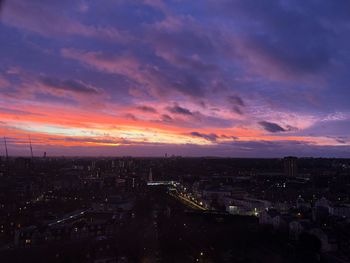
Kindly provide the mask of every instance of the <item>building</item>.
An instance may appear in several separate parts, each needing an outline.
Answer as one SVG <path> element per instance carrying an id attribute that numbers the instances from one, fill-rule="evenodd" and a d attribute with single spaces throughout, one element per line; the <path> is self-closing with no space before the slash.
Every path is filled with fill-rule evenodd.
<path id="1" fill-rule="evenodd" d="M 259 216 L 260 213 L 271 207 L 271 203 L 269 201 L 251 198 L 239 198 L 241 199 L 236 198 L 232 198 L 230 204 L 226 205 L 226 211 L 233 214 L 246 215 L 250 215 Z"/>
<path id="2" fill-rule="evenodd" d="M 329 207 L 329 214 L 337 217 L 348 218 L 350 218 L 350 204 L 341 204 L 343 205 L 338 205 Z"/>
<path id="3" fill-rule="evenodd" d="M 304 232 L 306 232 L 311 228 L 312 224 L 310 220 L 304 219 L 300 219 L 302 220 L 295 220 L 290 222 L 289 225 L 289 235 L 290 239 L 294 240 L 298 240 L 300 235 Z"/>
<path id="4" fill-rule="evenodd" d="M 298 175 L 297 164 L 297 158 L 295 157 L 291 157 L 285 157 L 284 160 L 284 168 L 285 176 L 290 177 L 296 177 Z"/>
<path id="5" fill-rule="evenodd" d="M 264 225 L 273 225 L 273 218 L 281 214 L 276 210 L 274 209 L 264 209 L 259 215 L 259 224 Z"/>
<path id="6" fill-rule="evenodd" d="M 149 171 L 148 182 L 153 182 L 153 178 L 152 169 L 151 167 Z"/>

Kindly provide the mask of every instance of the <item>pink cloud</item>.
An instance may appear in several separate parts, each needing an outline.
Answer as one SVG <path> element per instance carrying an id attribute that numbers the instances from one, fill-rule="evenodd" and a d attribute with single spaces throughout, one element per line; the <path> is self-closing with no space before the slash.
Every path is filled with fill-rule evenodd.
<path id="1" fill-rule="evenodd" d="M 145 4 L 157 9 L 158 9 L 164 12 L 167 12 L 167 8 L 165 4 L 162 0 L 144 0 L 144 2 Z"/>
<path id="2" fill-rule="evenodd" d="M 85 25 L 66 17 L 62 14 L 57 14 L 57 11 L 53 12 L 48 6 L 31 4 L 30 1 L 11 0 L 7 3 L 3 11 L 2 19 L 5 24 L 49 37 L 71 36 L 75 35 L 94 38 L 108 39 L 109 40 L 119 42 L 128 42 L 131 37 L 127 33 L 111 27 L 91 26 Z"/>
<path id="3" fill-rule="evenodd" d="M 141 65 L 137 59 L 131 56 L 123 55 L 125 56 L 116 56 L 102 52 L 83 51 L 75 49 L 62 49 L 61 53 L 63 57 L 73 59 L 78 61 L 84 64 L 92 67 L 100 71 L 110 73 L 114 73 L 124 75 L 137 80 L 143 76 L 137 72 L 141 69 Z"/>
<path id="4" fill-rule="evenodd" d="M 8 87 L 10 83 L 9 82 L 9 81 L 0 75 L 0 88 L 4 88 Z"/>
<path id="5" fill-rule="evenodd" d="M 3 98 L 7 100 L 28 101 L 37 101 L 37 94 L 47 94 L 59 98 L 63 98 L 73 100 L 79 103 L 80 106 L 89 105 L 94 105 L 94 107 L 101 107 L 105 101 L 109 99 L 109 95 L 104 90 L 89 83 L 75 79 L 61 79 L 46 75 L 35 76 L 30 72 L 18 68 L 14 71 L 7 71 L 7 74 L 15 74 L 18 81 L 18 83 L 11 85 L 11 90 L 0 93 L 0 98 Z M 0 76 L 0 88 L 5 88 L 11 83 Z"/>
<path id="6" fill-rule="evenodd" d="M 223 51 L 225 54 L 240 60 L 248 76 L 260 76 L 272 81 L 282 81 L 291 83 L 296 82 L 300 83 L 301 82 L 315 86 L 321 87 L 325 85 L 325 81 L 324 76 L 305 72 L 298 72 L 288 67 L 285 62 L 272 54 L 265 51 L 260 47 L 260 43 L 253 41 L 243 34 L 232 34 L 232 32 L 225 32 L 226 37 L 225 37 L 224 41 L 229 48 Z"/>
<path id="7" fill-rule="evenodd" d="M 76 60 L 99 71 L 114 74 L 118 74 L 126 77 L 143 90 L 145 87 L 147 91 L 136 92 L 135 88 L 131 88 L 130 93 L 138 96 L 149 93 L 151 96 L 158 97 L 166 96 L 170 93 L 161 89 L 166 83 L 165 76 L 162 75 L 159 69 L 155 66 L 141 63 L 137 58 L 131 55 L 125 55 L 117 56 L 100 52 L 84 51 L 73 49 L 62 49 L 61 52 L 62 56 L 68 58 Z"/>
<path id="8" fill-rule="evenodd" d="M 185 25 L 185 20 L 187 20 L 183 17 L 176 16 L 172 15 L 167 15 L 164 20 L 157 22 L 154 24 L 152 25 L 158 30 L 164 30 L 168 32 L 176 32 L 180 31 L 183 26 Z"/>

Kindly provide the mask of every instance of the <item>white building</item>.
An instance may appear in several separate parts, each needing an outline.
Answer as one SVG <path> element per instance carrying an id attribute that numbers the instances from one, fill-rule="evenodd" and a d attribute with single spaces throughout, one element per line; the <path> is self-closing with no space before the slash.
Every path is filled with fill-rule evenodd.
<path id="1" fill-rule="evenodd" d="M 226 209 L 229 213 L 231 211 L 235 214 L 248 215 L 252 215 L 257 216 L 262 212 L 271 207 L 271 203 L 269 201 L 251 198 L 225 198 L 225 203 Z"/>
<path id="2" fill-rule="evenodd" d="M 329 213 L 334 216 L 346 218 L 350 218 L 350 205 L 348 204 L 344 204 L 346 205 L 332 206 L 329 209 Z"/>

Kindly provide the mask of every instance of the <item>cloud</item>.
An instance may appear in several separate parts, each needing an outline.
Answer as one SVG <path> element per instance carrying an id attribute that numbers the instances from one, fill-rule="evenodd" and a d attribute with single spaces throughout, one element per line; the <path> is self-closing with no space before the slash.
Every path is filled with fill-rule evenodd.
<path id="1" fill-rule="evenodd" d="M 331 32 L 319 18 L 325 18 L 323 14 L 317 13 L 318 8 L 313 4 L 298 1 L 292 4 L 288 2 L 278 1 L 266 1 L 257 3 L 254 1 L 249 0 L 241 2 L 235 1 L 221 1 L 222 4 L 217 5 L 222 13 L 230 16 L 243 27 L 250 30 L 242 36 L 244 39 L 241 48 L 245 55 L 255 57 L 255 61 L 260 60 L 259 64 L 270 64 L 276 71 L 299 74 L 310 73 L 314 73 L 323 69 L 330 65 L 330 58 L 333 52 L 330 46 L 330 40 Z M 243 23 L 252 19 L 260 22 L 258 23 Z M 257 34 L 260 30 L 261 34 Z"/>
<path id="2" fill-rule="evenodd" d="M 135 121 L 139 120 L 138 119 L 136 116 L 130 113 L 128 113 L 123 116 L 127 119 L 129 119 Z"/>
<path id="3" fill-rule="evenodd" d="M 230 96 L 229 95 L 228 100 L 231 104 L 243 107 L 245 106 L 245 104 L 242 98 L 236 95 L 231 95 L 233 96 Z"/>
<path id="4" fill-rule="evenodd" d="M 130 36 L 126 32 L 122 32 L 113 27 L 106 27 L 91 25 L 86 25 L 66 17 L 63 12 L 59 13 L 58 10 L 55 10 L 42 2 L 16 0 L 7 1 L 3 11 L 2 21 L 7 25 L 22 29 L 48 37 L 53 37 L 57 38 L 67 36 L 79 36 L 93 38 L 97 38 L 121 42 L 126 42 L 130 40 Z"/>
<path id="5" fill-rule="evenodd" d="M 236 114 L 242 115 L 243 113 L 243 112 L 239 106 L 233 106 L 232 108 L 233 112 L 238 113 Z"/>
<path id="6" fill-rule="evenodd" d="M 149 35 L 147 39 L 155 49 L 157 54 L 164 58 L 174 62 L 174 58 L 182 58 L 187 56 L 191 58 L 189 61 L 200 61 L 195 54 L 210 54 L 215 53 L 215 45 L 210 35 L 208 35 L 206 30 L 200 26 L 189 16 L 177 17 L 183 22 L 177 22 L 177 27 L 175 31 L 173 26 L 169 32 L 169 27 L 159 27 L 159 22 L 149 26 Z M 166 17 L 163 23 L 169 21 L 169 17 Z M 174 21 L 174 17 L 170 20 Z"/>
<path id="7" fill-rule="evenodd" d="M 195 137 L 202 138 L 214 143 L 214 142 L 218 145 L 223 145 L 231 143 L 239 139 L 238 138 L 238 137 L 230 135 L 227 135 L 223 134 L 219 135 L 215 133 L 204 133 L 195 131 L 193 132 L 192 132 L 188 135 Z"/>
<path id="8" fill-rule="evenodd" d="M 203 82 L 194 74 L 188 73 L 187 71 L 179 72 L 168 65 L 152 65 L 147 61 L 143 61 L 142 59 L 129 54 L 118 54 L 99 51 L 88 51 L 72 49 L 62 49 L 61 53 L 63 57 L 76 60 L 87 66 L 102 72 L 105 72 L 111 74 L 117 74 L 125 77 L 134 84 L 141 88 L 146 89 L 155 97 L 164 97 L 169 96 L 170 93 L 177 92 L 189 96 L 203 96 Z M 134 86 L 132 90 L 136 90 Z"/>
<path id="9" fill-rule="evenodd" d="M 193 96 L 202 96 L 203 94 L 202 88 L 202 84 L 201 80 L 194 75 L 188 74 L 184 74 L 183 77 L 176 81 L 172 83 L 172 86 L 177 90 L 185 94 L 187 94 Z"/>
<path id="10" fill-rule="evenodd" d="M 98 89 L 83 82 L 78 80 L 72 80 L 74 79 L 68 80 L 61 80 L 56 78 L 46 77 L 42 77 L 41 79 L 41 83 L 50 88 L 58 90 L 73 92 L 74 93 L 89 94 L 93 95 L 102 93 Z"/>
<path id="11" fill-rule="evenodd" d="M 138 59 L 132 56 L 128 55 L 118 55 L 111 53 L 104 52 L 98 51 L 89 51 L 73 49 L 65 48 L 61 50 L 62 56 L 66 58 L 74 59 L 82 63 L 92 67 L 100 71 L 110 73 L 114 73 L 124 75 L 133 79 L 140 80 L 142 77 L 141 73 L 137 73 L 138 69 L 141 68 L 141 64 L 139 63 Z"/>
<path id="12" fill-rule="evenodd" d="M 165 3 L 161 0 L 144 0 L 143 3 L 152 7 L 160 10 L 165 11 L 167 10 Z"/>
<path id="13" fill-rule="evenodd" d="M 167 110 L 172 113 L 182 115 L 192 116 L 193 114 L 190 110 L 177 105 L 175 105 L 171 107 L 167 107 Z"/>
<path id="14" fill-rule="evenodd" d="M 9 100 L 24 101 L 30 101 L 38 103 L 43 103 L 48 102 L 60 104 L 67 104 L 77 105 L 77 101 L 80 106 L 89 104 L 90 106 L 99 107 L 109 98 L 109 94 L 106 94 L 105 90 L 80 80 L 76 79 L 63 79 L 42 74 L 36 75 L 31 72 L 22 69 L 21 72 L 11 77 L 11 88 L 7 88 L 0 96 Z M 40 110 L 36 110 L 38 113 Z"/>
<path id="15" fill-rule="evenodd" d="M 155 108 L 148 106 L 144 105 L 142 106 L 138 106 L 137 109 L 144 112 L 151 113 L 157 113 L 157 110 Z"/>
<path id="16" fill-rule="evenodd" d="M 85 2 L 81 2 L 78 7 L 78 11 L 82 13 L 86 13 L 89 9 L 89 5 Z"/>
<path id="17" fill-rule="evenodd" d="M 115 145 L 122 144 L 126 144 L 131 143 L 126 140 L 121 138 L 112 138 L 106 139 L 87 137 L 82 138 L 72 137 L 66 137 L 64 138 L 59 138 L 59 140 L 63 140 L 69 142 L 77 142 L 86 143 L 105 144 Z M 57 140 L 57 138 L 50 138 L 50 140 Z"/>
<path id="18" fill-rule="evenodd" d="M 285 132 L 286 130 L 279 125 L 275 123 L 264 121 L 262 121 L 258 123 L 265 129 L 265 130 L 273 133 L 280 132 Z"/>
<path id="19" fill-rule="evenodd" d="M 227 97 L 227 100 L 231 106 L 232 111 L 240 115 L 244 114 L 243 113 L 243 108 L 246 106 L 244 101 L 240 96 L 236 95 L 232 95 Z"/>
<path id="20" fill-rule="evenodd" d="M 218 138 L 219 136 L 213 133 L 209 134 L 206 134 L 198 132 L 191 132 L 190 135 L 196 137 L 203 138 L 209 141 L 215 142 Z"/>
<path id="21" fill-rule="evenodd" d="M 188 69 L 194 71 L 198 73 L 211 73 L 219 70 L 219 67 L 217 65 L 204 62 L 198 54 L 193 54 L 195 55 L 188 56 L 181 54 L 174 53 L 174 51 L 172 50 L 167 50 L 165 49 L 160 51 L 156 51 L 156 55 L 162 58 L 173 65 L 182 68 Z"/>
<path id="22" fill-rule="evenodd" d="M 347 137 L 335 137 L 329 136 L 329 138 L 337 140 L 335 141 L 341 144 L 347 145 L 349 141 L 349 138 Z"/>
<path id="23" fill-rule="evenodd" d="M 35 115 L 40 116 L 43 114 L 34 113 L 27 111 L 16 109 L 0 107 L 0 112 L 7 113 L 7 114 L 20 115 Z"/>
<path id="24" fill-rule="evenodd" d="M 327 118 L 326 120 L 318 121 L 316 122 L 312 125 L 311 126 L 297 132 L 296 135 L 303 135 L 320 136 L 341 137 L 347 137 L 349 133 L 350 125 L 350 118 L 345 118 L 345 115 L 344 118 L 339 118 L 341 119 L 336 118 L 332 119 Z"/>
<path id="25" fill-rule="evenodd" d="M 165 122 L 172 122 L 173 121 L 173 117 L 172 119 L 169 115 L 166 114 L 163 114 L 161 117 L 162 121 Z"/>
<path id="26" fill-rule="evenodd" d="M 5 88 L 9 86 L 10 84 L 10 82 L 5 78 L 0 75 L 0 88 Z"/>
<path id="27" fill-rule="evenodd" d="M 263 155 L 266 148 L 271 156 L 301 151 L 305 147 L 305 154 L 334 154 L 337 148 L 342 155 L 347 155 L 350 104 L 348 103 L 350 78 L 348 73 L 350 66 L 348 58 L 350 44 L 348 6 L 347 1 L 253 1 L 205 0 L 204 4 L 197 1 L 187 4 L 183 1 L 141 0 L 133 1 L 106 1 L 102 4 L 95 1 L 72 1 L 10 0 L 3 7 L 0 40 L 2 44 L 0 51 L 0 100 L 2 117 L 8 122 L 15 120 L 18 127 L 39 133 L 49 124 L 58 119 L 66 125 L 67 135 L 77 133 L 82 126 L 88 137 L 89 131 L 98 127 L 100 139 L 105 139 L 101 134 L 113 132 L 131 137 L 132 141 L 163 142 L 163 146 L 185 153 L 229 155 L 240 154 L 246 156 Z M 208 148 L 181 148 L 178 144 L 208 144 Z M 50 133 L 59 137 L 60 129 L 47 128 Z M 33 116 L 27 113 L 45 112 L 44 116 Z M 95 109 L 98 103 L 104 104 L 102 109 Z M 0 131 L 6 135 L 20 132 Z M 148 152 L 153 151 L 149 145 Z"/>

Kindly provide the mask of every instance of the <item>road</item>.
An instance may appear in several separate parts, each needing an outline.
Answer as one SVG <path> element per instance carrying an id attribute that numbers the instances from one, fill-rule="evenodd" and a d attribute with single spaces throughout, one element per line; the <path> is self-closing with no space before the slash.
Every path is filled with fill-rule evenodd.
<path id="1" fill-rule="evenodd" d="M 197 210 L 201 210 L 205 211 L 208 210 L 208 209 L 200 205 L 187 197 L 183 195 L 181 195 L 176 192 L 177 193 L 170 192 L 169 195 L 175 198 L 186 205 L 192 208 Z"/>

